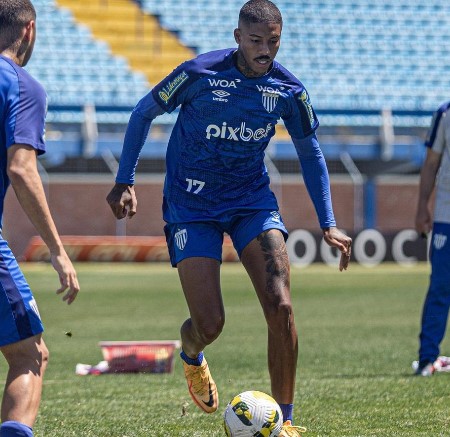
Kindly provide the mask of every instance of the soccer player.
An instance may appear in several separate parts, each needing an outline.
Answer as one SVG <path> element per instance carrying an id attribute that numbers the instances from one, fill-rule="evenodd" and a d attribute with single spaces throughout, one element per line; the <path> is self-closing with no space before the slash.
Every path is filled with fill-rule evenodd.
<path id="1" fill-rule="evenodd" d="M 180 65 L 139 102 L 132 113 L 126 133 L 115 186 L 106 198 L 116 218 L 132 217 L 136 212 L 135 169 L 151 123 L 157 116 L 181 108 L 169 141 L 166 158 L 167 170 L 164 188 L 163 217 L 166 223 L 165 232 L 172 265 L 177 267 L 190 315 L 181 327 L 182 350 L 181 355 L 190 394 L 196 404 L 208 414 L 218 409 L 218 393 L 202 351 L 221 334 L 225 318 L 219 277 L 224 232 L 229 234 L 240 258 L 251 279 L 262 307 L 268 328 L 268 363 L 273 396 L 281 406 L 286 423 L 281 436 L 299 436 L 300 428 L 292 426 L 292 419 L 298 344 L 291 301 L 289 261 L 285 243 L 288 234 L 279 211 L 276 199 L 269 187 L 269 178 L 264 163 L 264 152 L 275 132 L 275 126 L 281 117 L 292 138 L 300 160 L 306 185 L 317 212 L 325 241 L 341 251 L 340 270 L 348 269 L 352 240 L 336 228 L 331 202 L 328 171 L 315 132 L 319 124 L 307 92 L 302 83 L 274 59 L 279 49 L 282 27 L 282 16 L 275 4 L 267 0 L 250 0 L 240 10 L 238 27 L 233 33 L 239 47 L 208 52 Z"/>
<path id="2" fill-rule="evenodd" d="M 60 286 L 56 293 L 64 293 L 63 300 L 70 304 L 76 298 L 79 288 L 76 272 L 64 249 L 50 213 L 37 167 L 37 155 L 46 152 L 43 136 L 46 111 L 46 95 L 43 87 L 23 69 L 32 54 L 36 36 L 36 14 L 33 6 L 29 0 L 0 0 L 0 164 L 1 168 L 0 187 L 0 219 L 3 213 L 4 199 L 9 184 L 11 184 L 23 209 L 50 250 L 52 264 L 59 276 Z M 0 349 L 9 366 L 1 407 L 0 437 L 33 437 L 32 429 L 39 407 L 44 373 L 48 362 L 48 351 L 42 336 L 43 328 L 36 303 L 31 291 L 7 243 L 0 234 Z"/>
<path id="3" fill-rule="evenodd" d="M 450 305 L 450 101 L 440 106 L 434 116 L 425 145 L 427 149 L 426 158 L 421 171 L 418 204 L 415 222 L 417 232 L 425 236 L 432 230 L 430 251 L 431 273 L 428 291 L 423 307 L 420 336 L 419 363 L 416 374 L 424 376 L 431 376 L 435 370 L 433 364 L 439 356 L 440 344 L 444 338 Z M 436 184 L 436 191 L 434 201 L 434 214 L 432 214 L 430 202 Z"/>

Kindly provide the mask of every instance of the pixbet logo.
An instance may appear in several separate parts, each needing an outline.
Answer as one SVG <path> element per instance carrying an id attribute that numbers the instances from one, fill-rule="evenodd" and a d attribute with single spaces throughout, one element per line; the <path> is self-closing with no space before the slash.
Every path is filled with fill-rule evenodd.
<path id="1" fill-rule="evenodd" d="M 243 140 L 241 141 L 259 140 L 267 137 L 273 128 L 272 124 L 270 123 L 264 128 L 260 128 L 253 130 L 247 127 L 246 126 L 245 121 L 241 123 L 240 127 L 235 128 L 227 125 L 227 123 L 223 122 L 221 127 L 217 125 L 212 124 L 207 126 L 206 131 L 206 138 L 209 139 L 212 137 L 238 141 Z"/>

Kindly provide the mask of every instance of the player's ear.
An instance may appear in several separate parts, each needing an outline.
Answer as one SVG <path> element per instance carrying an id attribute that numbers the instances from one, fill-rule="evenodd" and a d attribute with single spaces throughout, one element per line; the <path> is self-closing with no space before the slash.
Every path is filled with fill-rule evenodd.
<path id="1" fill-rule="evenodd" d="M 36 21 L 32 20 L 26 24 L 25 29 L 25 37 L 29 42 L 34 41 L 35 31 L 35 22 Z"/>
<path id="2" fill-rule="evenodd" d="M 239 28 L 236 28 L 234 31 L 234 37 L 237 44 L 239 45 L 241 41 L 241 32 Z"/>

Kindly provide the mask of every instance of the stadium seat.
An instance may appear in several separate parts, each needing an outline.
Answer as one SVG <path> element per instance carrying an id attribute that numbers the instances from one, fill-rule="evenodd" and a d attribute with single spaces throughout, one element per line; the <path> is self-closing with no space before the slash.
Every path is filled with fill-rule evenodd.
<path id="1" fill-rule="evenodd" d="M 439 31 L 450 26 L 450 8 L 440 0 L 400 0 L 393 2 L 377 0 L 278 0 L 277 4 L 284 16 L 283 34 L 278 60 L 298 76 L 308 89 L 323 126 L 376 126 L 380 121 L 380 111 L 385 108 L 392 108 L 394 121 L 398 126 L 423 127 L 429 124 L 431 114 L 443 100 L 450 98 L 450 43 Z M 88 102 L 103 108 L 97 119 L 107 123 L 126 123 L 131 109 L 144 94 L 176 65 L 186 58 L 186 54 L 180 55 L 177 48 L 184 46 L 191 55 L 225 47 L 236 47 L 232 31 L 237 25 L 237 14 L 243 0 L 193 0 L 180 7 L 180 0 L 109 0 L 113 5 L 107 20 L 98 9 L 98 1 L 80 0 L 33 0 L 38 13 L 38 35 L 35 54 L 26 68 L 43 83 L 48 93 L 50 110 L 48 119 L 52 122 L 79 122 L 83 116 L 79 109 Z M 136 21 L 136 3 L 148 17 L 149 26 L 145 42 L 138 49 L 135 45 L 136 36 L 126 28 L 122 32 L 122 24 Z M 173 123 L 174 114 L 157 119 L 161 123 Z M 171 37 L 163 40 L 156 34 L 162 27 Z M 147 55 L 157 51 L 161 54 L 158 58 Z M 81 22 L 88 18 L 92 20 L 90 26 Z M 71 147 L 73 154 L 78 149 Z"/>

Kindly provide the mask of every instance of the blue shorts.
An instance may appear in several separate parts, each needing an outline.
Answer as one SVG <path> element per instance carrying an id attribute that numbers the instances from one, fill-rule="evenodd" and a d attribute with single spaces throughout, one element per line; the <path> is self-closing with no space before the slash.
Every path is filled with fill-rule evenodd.
<path id="1" fill-rule="evenodd" d="M 430 246 L 430 260 L 432 268 L 431 277 L 432 283 L 441 283 L 446 284 L 446 288 L 450 287 L 450 224 L 434 222 L 433 226 L 432 239 Z"/>
<path id="2" fill-rule="evenodd" d="M 222 262 L 222 246 L 224 233 L 228 233 L 240 258 L 245 247 L 255 238 L 263 232 L 272 229 L 279 229 L 287 240 L 288 233 L 278 211 L 262 210 L 240 210 L 231 214 L 227 213 L 212 220 L 198 222 L 176 223 L 168 223 L 164 229 L 171 262 L 174 267 L 184 259 L 192 257 L 204 257 L 216 259 Z"/>
<path id="3" fill-rule="evenodd" d="M 0 346 L 4 346 L 33 336 L 43 332 L 43 327 L 36 303 L 30 288 L 25 279 L 11 250 L 5 240 L 0 235 Z"/>

